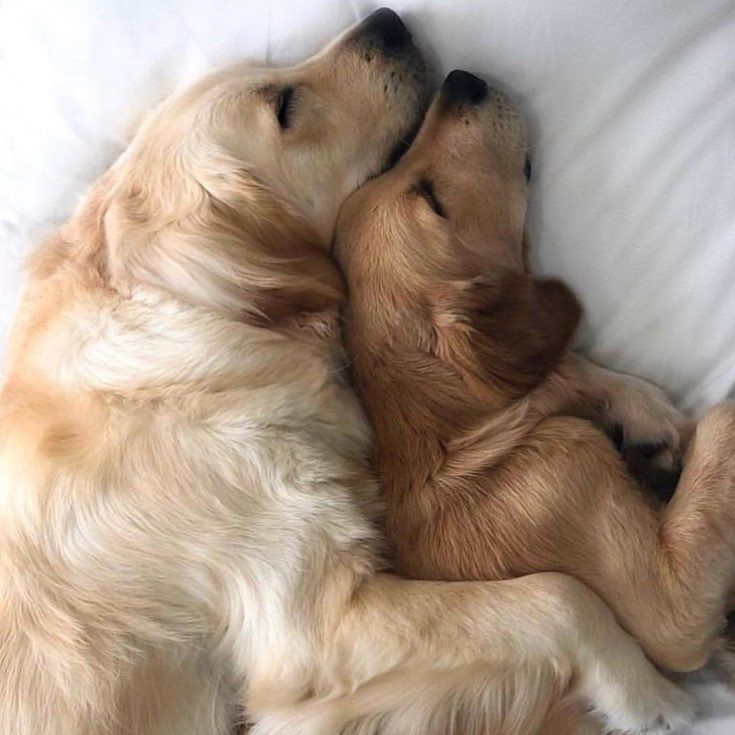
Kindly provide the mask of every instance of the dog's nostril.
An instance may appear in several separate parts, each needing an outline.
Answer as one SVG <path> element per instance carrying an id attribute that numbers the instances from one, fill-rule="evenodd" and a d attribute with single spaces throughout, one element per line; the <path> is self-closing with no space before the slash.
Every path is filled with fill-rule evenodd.
<path id="1" fill-rule="evenodd" d="M 359 31 L 361 36 L 379 48 L 386 50 L 398 50 L 408 45 L 412 39 L 411 33 L 397 14 L 389 8 L 381 8 L 370 15 L 362 24 Z"/>
<path id="2" fill-rule="evenodd" d="M 488 87 L 485 81 L 470 73 L 462 70 L 453 70 L 446 78 L 442 86 L 441 93 L 444 100 L 449 103 L 462 103 L 479 104 L 488 96 Z"/>

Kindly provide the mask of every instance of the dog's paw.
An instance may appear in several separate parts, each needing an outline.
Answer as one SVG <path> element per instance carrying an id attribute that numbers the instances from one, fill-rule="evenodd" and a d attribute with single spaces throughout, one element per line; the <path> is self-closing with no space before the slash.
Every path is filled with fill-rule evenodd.
<path id="1" fill-rule="evenodd" d="M 613 391 L 609 399 L 608 417 L 609 421 L 608 434 L 623 458 L 631 474 L 659 500 L 668 500 L 674 492 L 681 471 L 683 456 L 693 431 L 694 423 L 673 405 L 660 389 L 642 380 L 629 376 L 624 376 L 618 390 Z"/>
<path id="2" fill-rule="evenodd" d="M 610 396 L 609 414 L 615 427 L 613 431 L 622 447 L 638 447 L 652 455 L 669 453 L 671 463 L 679 459 L 686 448 L 694 426 L 693 422 L 672 404 L 664 392 L 657 387 L 643 380 L 630 376 L 625 376 L 623 385 Z"/>
<path id="3" fill-rule="evenodd" d="M 614 648 L 607 649 L 589 680 L 580 679 L 580 684 L 595 692 L 589 699 L 610 730 L 628 735 L 661 735 L 665 733 L 672 735 L 690 720 L 693 713 L 693 702 L 686 692 L 664 676 L 647 660 L 638 644 L 631 638 L 623 634 L 615 642 Z"/>
<path id="4" fill-rule="evenodd" d="M 660 676 L 660 682 L 656 688 L 657 692 L 637 692 L 635 701 L 630 701 L 618 712 L 606 716 L 606 723 L 614 732 L 629 735 L 675 735 L 691 720 L 694 710 L 693 703 L 690 697 L 685 691 Z"/>
<path id="5" fill-rule="evenodd" d="M 629 472 L 644 489 L 658 502 L 665 503 L 669 501 L 673 495 L 679 482 L 683 467 L 680 455 L 664 445 L 652 445 L 646 444 L 620 448 L 620 452 Z"/>
<path id="6" fill-rule="evenodd" d="M 675 448 L 665 443 L 654 443 L 632 444 L 627 443 L 624 429 L 621 425 L 615 424 L 607 428 L 607 434 L 625 463 L 628 471 L 645 490 L 658 502 L 665 503 L 671 499 L 678 484 L 683 469 L 681 448 Z"/>

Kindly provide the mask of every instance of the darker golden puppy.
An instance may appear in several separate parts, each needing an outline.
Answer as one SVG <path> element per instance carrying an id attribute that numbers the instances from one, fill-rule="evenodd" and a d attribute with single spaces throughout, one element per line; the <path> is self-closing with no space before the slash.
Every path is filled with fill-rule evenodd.
<path id="1" fill-rule="evenodd" d="M 573 354 L 569 348 L 581 311 L 575 298 L 560 281 L 534 279 L 527 270 L 523 241 L 527 185 L 525 129 L 520 114 L 506 97 L 465 72 L 452 72 L 435 101 L 414 144 L 397 167 L 354 194 L 342 209 L 336 247 L 351 293 L 345 328 L 356 384 L 376 431 L 376 456 L 388 509 L 387 524 L 401 572 L 433 579 L 499 579 L 542 570 L 565 571 L 586 582 L 604 598 L 657 664 L 684 672 L 704 665 L 721 630 L 727 599 L 735 579 L 735 405 L 715 406 L 697 425 L 687 453 L 683 474 L 670 504 L 661 510 L 647 500 L 603 430 L 622 425 L 626 444 L 665 444 L 673 457 L 682 450 L 690 430 L 687 421 L 656 388 L 640 380 L 604 370 Z"/>

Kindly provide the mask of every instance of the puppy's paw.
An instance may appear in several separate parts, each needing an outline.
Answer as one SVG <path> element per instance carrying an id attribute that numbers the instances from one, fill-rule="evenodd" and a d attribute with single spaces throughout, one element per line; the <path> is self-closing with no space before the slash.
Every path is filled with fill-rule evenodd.
<path id="1" fill-rule="evenodd" d="M 629 472 L 637 481 L 656 500 L 661 503 L 667 503 L 673 495 L 680 479 L 682 468 L 681 458 L 668 447 L 664 445 L 650 445 L 646 444 L 623 447 L 620 451 Z"/>
<path id="2" fill-rule="evenodd" d="M 617 431 L 623 433 L 619 438 L 623 447 L 640 447 L 652 454 L 660 454 L 669 453 L 671 462 L 675 462 L 684 453 L 695 424 L 673 405 L 664 392 L 657 387 L 643 380 L 630 376 L 624 376 L 618 389 L 609 396 L 609 414 L 612 422 L 620 427 Z"/>
<path id="3" fill-rule="evenodd" d="M 619 386 L 608 396 L 609 404 L 607 415 L 610 422 L 608 433 L 623 457 L 631 474 L 660 500 L 668 500 L 676 487 L 681 469 L 683 456 L 694 428 L 694 423 L 673 405 L 659 388 L 633 376 L 621 376 Z"/>

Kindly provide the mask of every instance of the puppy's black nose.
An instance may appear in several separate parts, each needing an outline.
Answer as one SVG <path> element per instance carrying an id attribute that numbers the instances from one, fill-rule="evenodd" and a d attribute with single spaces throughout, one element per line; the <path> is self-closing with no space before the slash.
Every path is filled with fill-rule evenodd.
<path id="1" fill-rule="evenodd" d="M 410 44 L 412 39 L 411 34 L 399 16 L 389 8 L 382 8 L 370 14 L 360 26 L 360 35 L 366 40 L 382 50 L 395 52 L 401 50 Z"/>
<path id="2" fill-rule="evenodd" d="M 453 70 L 446 78 L 441 89 L 441 93 L 442 97 L 446 103 L 460 103 L 479 104 L 488 96 L 488 87 L 485 81 L 470 73 L 462 70 Z"/>

